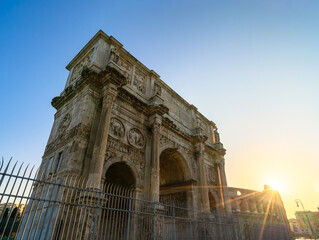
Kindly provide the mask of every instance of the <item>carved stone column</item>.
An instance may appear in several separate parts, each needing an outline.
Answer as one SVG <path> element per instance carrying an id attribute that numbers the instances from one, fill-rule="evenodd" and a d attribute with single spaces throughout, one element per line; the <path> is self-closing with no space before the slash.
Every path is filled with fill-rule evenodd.
<path id="1" fill-rule="evenodd" d="M 88 183 L 95 183 L 99 186 L 102 174 L 107 144 L 111 115 L 113 105 L 117 94 L 117 90 L 113 84 L 109 84 L 103 88 L 103 98 L 101 114 L 96 137 L 95 141 L 95 145 L 93 151 L 92 160 L 90 165 L 90 169 L 88 179 Z"/>
<path id="2" fill-rule="evenodd" d="M 195 156 L 197 161 L 199 172 L 199 177 L 201 196 L 202 204 L 203 209 L 202 210 L 207 213 L 210 209 L 207 180 L 206 175 L 206 171 L 204 163 L 204 157 L 203 155 L 205 150 L 205 146 L 204 142 L 206 141 L 207 137 L 205 136 L 196 136 L 195 151 Z"/>
<path id="3" fill-rule="evenodd" d="M 160 177 L 160 130 L 162 121 L 162 117 L 160 115 L 156 114 L 151 117 L 152 135 L 152 148 L 151 152 L 150 171 L 150 198 L 155 200 L 156 201 L 160 200 L 159 199 Z"/>
<path id="4" fill-rule="evenodd" d="M 157 105 L 157 104 L 149 107 L 148 111 L 151 128 L 152 132 L 151 145 L 151 150 L 150 159 L 146 160 L 148 161 L 146 165 L 149 168 L 145 170 L 149 172 L 147 178 L 149 181 L 149 199 L 157 201 L 159 200 L 160 188 L 160 131 L 162 123 L 162 115 L 168 112 L 168 108 L 162 105 Z"/>
<path id="5" fill-rule="evenodd" d="M 221 184 L 222 185 L 221 187 L 224 201 L 225 209 L 227 214 L 231 214 L 232 213 L 230 201 L 228 189 L 226 177 L 224 165 L 224 159 L 222 159 L 222 161 L 218 164 L 219 172 L 220 172 Z"/>
<path id="6" fill-rule="evenodd" d="M 101 180 L 106 151 L 112 111 L 113 105 L 117 95 L 117 89 L 125 84 L 126 84 L 126 78 L 114 69 L 107 67 L 105 71 L 101 72 L 99 75 L 99 79 L 103 86 L 101 95 L 102 99 L 102 107 L 98 127 L 97 132 L 95 138 L 93 152 L 89 171 L 88 178 L 88 184 L 98 188 Z"/>

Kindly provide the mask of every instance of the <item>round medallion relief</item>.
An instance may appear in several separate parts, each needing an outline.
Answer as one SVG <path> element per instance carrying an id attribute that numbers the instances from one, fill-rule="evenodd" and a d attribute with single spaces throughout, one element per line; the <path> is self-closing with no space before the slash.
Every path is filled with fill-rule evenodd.
<path id="1" fill-rule="evenodd" d="M 110 128 L 110 134 L 114 137 L 118 138 L 122 138 L 123 137 L 125 133 L 125 129 L 123 123 L 119 120 L 115 118 L 113 118 L 111 119 Z"/>
<path id="2" fill-rule="evenodd" d="M 141 131 L 135 128 L 133 128 L 131 129 L 130 130 L 128 134 L 128 140 L 130 144 L 138 148 L 143 148 L 144 146 L 144 142 L 145 144 L 144 138 L 141 132 L 139 132 Z"/>
<path id="3" fill-rule="evenodd" d="M 68 112 L 63 118 L 58 128 L 58 135 L 60 135 L 65 132 L 68 127 L 69 127 L 71 120 L 71 116 Z"/>

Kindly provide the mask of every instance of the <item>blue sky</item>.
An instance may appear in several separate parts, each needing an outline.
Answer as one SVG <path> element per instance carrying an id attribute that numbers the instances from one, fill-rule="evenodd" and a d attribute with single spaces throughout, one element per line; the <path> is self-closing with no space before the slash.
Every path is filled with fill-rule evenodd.
<path id="1" fill-rule="evenodd" d="M 155 70 L 165 82 L 189 102 L 195 105 L 206 116 L 218 125 L 224 145 L 227 150 L 226 158 L 228 183 L 232 186 L 262 190 L 263 185 L 275 179 L 285 185 L 282 195 L 290 217 L 294 211 L 294 198 L 300 198 L 308 209 L 314 210 L 319 204 L 319 180 L 318 176 L 319 162 L 319 77 L 319 1 L 275 0 L 205 1 L 23 1 L 1 0 L 0 5 L 0 44 L 1 48 L 0 63 L 1 68 L 0 91 L 0 154 L 6 159 L 12 156 L 17 160 L 39 164 L 52 126 L 54 111 L 50 104 L 52 98 L 62 92 L 68 73 L 65 67 L 68 63 L 99 29 L 119 40 L 125 48 L 149 68 Z"/>

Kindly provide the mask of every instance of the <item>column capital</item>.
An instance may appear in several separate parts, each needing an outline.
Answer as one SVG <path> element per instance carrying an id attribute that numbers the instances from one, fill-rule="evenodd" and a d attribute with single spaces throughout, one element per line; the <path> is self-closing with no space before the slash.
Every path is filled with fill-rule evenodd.
<path id="1" fill-rule="evenodd" d="M 205 142 L 207 139 L 208 138 L 204 135 L 197 135 L 193 137 L 194 147 L 194 151 L 196 159 L 197 159 L 204 153 L 205 149 Z"/>
<path id="2" fill-rule="evenodd" d="M 151 127 L 153 132 L 159 132 L 162 124 L 162 116 L 158 115 L 159 114 L 155 114 L 150 117 L 150 121 Z"/>
<path id="3" fill-rule="evenodd" d="M 115 69 L 109 66 L 107 66 L 104 70 L 99 73 L 99 78 L 103 85 L 104 84 L 111 83 L 115 85 L 118 88 L 123 86 L 127 84 L 127 78 L 118 71 Z"/>
<path id="4" fill-rule="evenodd" d="M 146 112 L 149 116 L 156 115 L 163 116 L 163 115 L 168 113 L 169 111 L 169 109 L 165 106 L 162 104 L 152 104 L 147 107 Z"/>
<path id="5" fill-rule="evenodd" d="M 110 83 L 106 85 L 105 85 L 102 91 L 103 103 L 103 105 L 109 106 L 107 105 L 113 105 L 114 102 L 116 98 L 117 94 L 117 87 Z"/>
<path id="6" fill-rule="evenodd" d="M 222 158 L 218 158 L 215 163 L 216 165 L 221 167 L 224 168 L 225 164 L 225 160 L 222 156 Z"/>

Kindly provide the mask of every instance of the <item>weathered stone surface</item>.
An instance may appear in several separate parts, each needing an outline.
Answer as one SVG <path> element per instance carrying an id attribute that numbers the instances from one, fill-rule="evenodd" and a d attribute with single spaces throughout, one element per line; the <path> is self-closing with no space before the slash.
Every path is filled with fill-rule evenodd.
<path id="1" fill-rule="evenodd" d="M 224 165 L 225 150 L 220 140 L 216 125 L 205 117 L 192 105 L 187 102 L 161 80 L 159 75 L 146 67 L 129 53 L 123 47 L 115 38 L 108 36 L 100 30 L 69 64 L 66 68 L 70 71 L 65 88 L 60 96 L 53 98 L 52 104 L 57 110 L 53 126 L 43 158 L 42 167 L 56 166 L 59 157 L 63 152 L 63 158 L 60 165 L 59 172 L 71 173 L 88 179 L 90 186 L 98 186 L 106 181 L 113 181 L 110 175 L 124 178 L 113 182 L 125 184 L 125 176 L 113 173 L 107 170 L 113 169 L 114 164 L 120 163 L 126 165 L 131 171 L 135 181 L 131 179 L 126 184 L 134 182 L 134 186 L 143 198 L 178 202 L 180 206 L 189 207 L 202 212 L 205 216 L 215 213 L 231 216 Z"/>

